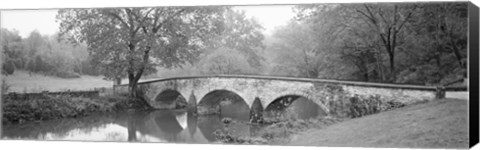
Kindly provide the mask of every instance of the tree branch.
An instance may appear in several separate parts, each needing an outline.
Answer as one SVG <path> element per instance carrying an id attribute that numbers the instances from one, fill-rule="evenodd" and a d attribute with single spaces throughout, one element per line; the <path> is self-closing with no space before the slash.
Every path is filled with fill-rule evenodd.
<path id="1" fill-rule="evenodd" d="M 130 28 L 130 27 L 119 15 L 109 11 L 107 11 L 106 14 L 111 16 L 120 21 L 126 28 Z"/>
<path id="2" fill-rule="evenodd" d="M 397 33 L 401 30 L 405 23 L 409 20 L 412 15 L 414 11 L 417 7 L 417 5 L 414 5 L 414 9 L 413 7 L 412 9 L 409 13 L 405 19 L 404 21 L 403 19 L 403 21 L 395 32 L 397 32 Z"/>

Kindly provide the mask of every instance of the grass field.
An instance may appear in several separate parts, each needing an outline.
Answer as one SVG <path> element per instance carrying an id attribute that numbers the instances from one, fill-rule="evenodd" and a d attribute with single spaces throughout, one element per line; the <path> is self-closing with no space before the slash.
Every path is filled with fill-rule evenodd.
<path id="1" fill-rule="evenodd" d="M 84 75 L 79 78 L 66 79 L 62 78 L 55 77 L 32 73 L 31 75 L 25 71 L 17 71 L 12 75 L 4 76 L 7 84 L 10 85 L 9 92 L 39 92 L 47 90 L 50 91 L 63 91 L 68 89 L 73 90 L 88 90 L 99 87 L 112 87 L 113 83 L 112 81 L 103 80 L 101 76 L 86 76 Z"/>
<path id="2" fill-rule="evenodd" d="M 358 147 L 374 147 L 417 148 L 468 148 L 469 139 L 468 114 L 468 101 L 456 99 L 442 99 L 426 103 L 414 105 L 364 117 L 345 121 L 322 129 L 312 129 L 294 136 L 290 142 L 290 145 L 312 146 Z"/>

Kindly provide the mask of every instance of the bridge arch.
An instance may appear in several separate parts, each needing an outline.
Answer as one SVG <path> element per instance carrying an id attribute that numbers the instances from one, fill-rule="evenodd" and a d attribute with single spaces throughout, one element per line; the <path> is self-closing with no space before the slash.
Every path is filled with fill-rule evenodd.
<path id="1" fill-rule="evenodd" d="M 187 100 L 186 99 L 181 93 L 176 90 L 170 89 L 164 89 L 164 90 L 158 93 L 153 100 L 154 101 L 150 101 L 150 103 L 160 109 L 173 109 L 178 108 L 178 103 L 181 104 L 185 105 L 187 104 Z"/>
<path id="2" fill-rule="evenodd" d="M 264 118 L 275 118 L 277 119 L 281 118 L 283 119 L 293 117 L 297 119 L 307 119 L 316 117 L 320 116 L 324 116 L 328 115 L 327 110 L 324 105 L 320 102 L 314 100 L 313 97 L 302 94 L 285 94 L 275 98 L 266 105 L 264 111 Z"/>
<path id="3" fill-rule="evenodd" d="M 198 113 L 203 114 L 210 114 L 221 113 L 225 117 L 229 117 L 248 120 L 249 106 L 246 100 L 237 93 L 229 90 L 220 89 L 218 90 L 213 90 L 204 95 L 199 101 L 197 108 Z M 245 116 L 242 116 L 244 112 Z"/>

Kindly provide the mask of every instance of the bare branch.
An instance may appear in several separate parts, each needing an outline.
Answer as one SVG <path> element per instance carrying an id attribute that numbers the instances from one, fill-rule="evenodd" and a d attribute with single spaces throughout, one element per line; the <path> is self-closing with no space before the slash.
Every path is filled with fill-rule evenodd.
<path id="1" fill-rule="evenodd" d="M 118 14 L 108 11 L 107 10 L 106 14 L 111 16 L 115 18 L 121 22 L 125 27 L 126 28 L 130 28 L 130 26 L 126 23 L 124 19 L 119 16 Z"/>
<path id="2" fill-rule="evenodd" d="M 417 5 L 414 5 L 414 6 L 407 16 L 403 21 L 399 27 L 396 31 L 394 31 L 398 33 L 402 28 L 407 21 L 409 21 L 410 18 L 417 7 Z"/>

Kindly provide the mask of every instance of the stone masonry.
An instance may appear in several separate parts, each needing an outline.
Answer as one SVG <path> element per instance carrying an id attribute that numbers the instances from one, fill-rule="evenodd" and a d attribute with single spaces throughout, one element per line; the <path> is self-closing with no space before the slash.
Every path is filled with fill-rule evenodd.
<path id="1" fill-rule="evenodd" d="M 445 97 L 443 88 L 424 86 L 388 84 L 330 80 L 299 78 L 258 76 L 220 75 L 222 76 L 208 76 L 184 77 L 164 79 L 147 81 L 139 83 L 139 92 L 142 98 L 146 100 L 152 107 L 160 109 L 167 109 L 173 106 L 171 102 L 159 101 L 158 97 L 162 97 L 162 93 L 169 93 L 163 91 L 175 91 L 188 100 L 189 105 L 195 105 L 200 103 L 203 97 L 211 92 L 222 90 L 226 90 L 238 94 L 250 108 L 260 108 L 257 106 L 253 106 L 255 100 L 259 101 L 255 105 L 260 105 L 263 110 L 277 98 L 287 95 L 293 95 L 302 96 L 318 104 L 322 110 L 328 114 L 333 114 L 332 110 L 339 110 L 331 107 L 338 107 L 338 105 L 331 105 L 339 102 L 345 104 L 348 98 L 356 96 L 365 97 L 374 96 L 383 101 L 391 101 L 400 102 L 407 105 L 421 101 L 427 101 Z M 128 92 L 128 85 L 119 85 L 114 88 L 116 92 Z"/>

